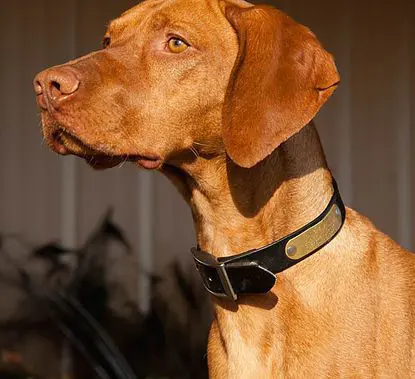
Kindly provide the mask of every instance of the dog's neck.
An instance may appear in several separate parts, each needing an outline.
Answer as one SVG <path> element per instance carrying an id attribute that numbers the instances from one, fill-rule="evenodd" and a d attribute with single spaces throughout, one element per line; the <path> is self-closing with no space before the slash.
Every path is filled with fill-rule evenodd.
<path id="1" fill-rule="evenodd" d="M 182 169 L 186 172 L 176 184 L 180 185 L 184 194 L 192 209 L 198 241 L 200 248 L 217 256 L 232 255 L 267 245 L 301 227 L 318 216 L 328 204 L 333 191 L 331 178 L 317 132 L 312 123 L 283 144 L 270 156 L 253 168 L 247 169 L 240 168 L 223 155 L 210 159 L 199 158 L 194 162 L 182 165 Z"/>
<path id="2" fill-rule="evenodd" d="M 201 157 L 170 172 L 169 176 L 177 186 L 191 206 L 199 245 L 201 249 L 218 257 L 236 254 L 264 246 L 300 228 L 321 214 L 329 202 L 333 193 L 332 178 L 326 162 L 319 137 L 314 125 L 310 124 L 275 150 L 273 154 L 251 169 L 241 169 L 224 156 L 208 160 Z M 241 296 L 236 302 L 212 296 L 215 312 L 215 320 L 212 326 L 208 352 L 211 367 L 215 368 L 217 360 L 237 377 L 243 365 L 250 377 L 257 373 L 256 352 L 263 351 L 263 346 L 272 346 L 277 353 L 273 358 L 276 364 L 282 366 L 284 362 L 284 339 L 291 335 L 290 324 L 294 318 L 304 325 L 312 325 L 314 318 L 305 320 L 300 317 L 308 317 L 311 308 L 319 309 L 323 298 L 320 293 L 329 293 L 333 275 L 339 275 L 341 264 L 336 261 L 343 259 L 342 255 L 333 254 L 325 248 L 324 254 L 316 254 L 278 275 L 276 285 L 266 296 Z M 334 271 L 329 267 L 337 267 Z"/>

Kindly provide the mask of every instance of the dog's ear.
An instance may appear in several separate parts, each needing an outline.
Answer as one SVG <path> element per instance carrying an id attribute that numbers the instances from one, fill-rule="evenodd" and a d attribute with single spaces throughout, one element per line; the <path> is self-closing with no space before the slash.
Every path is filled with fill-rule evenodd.
<path id="1" fill-rule="evenodd" d="M 277 9 L 267 6 L 256 6 L 245 8 L 224 4 L 224 11 L 227 18 L 237 33 L 239 44 L 239 52 L 230 79 L 225 99 L 223 114 L 223 139 L 227 153 L 234 162 L 243 167 L 252 167 L 272 153 L 277 147 L 311 121 L 321 107 L 334 91 L 339 82 L 339 76 L 333 58 L 320 44 L 314 35 L 305 27 L 299 24 Z"/>

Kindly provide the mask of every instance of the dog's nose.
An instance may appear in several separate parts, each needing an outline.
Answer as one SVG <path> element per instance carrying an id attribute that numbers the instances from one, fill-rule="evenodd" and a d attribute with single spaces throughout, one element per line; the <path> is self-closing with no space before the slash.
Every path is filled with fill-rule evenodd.
<path id="1" fill-rule="evenodd" d="M 37 75 L 34 81 L 34 87 L 38 100 L 39 106 L 44 109 L 47 109 L 47 105 L 49 104 L 56 109 L 64 103 L 73 97 L 79 88 L 80 82 L 75 73 L 69 68 L 61 67 L 59 68 L 54 68 L 46 70 Z"/>

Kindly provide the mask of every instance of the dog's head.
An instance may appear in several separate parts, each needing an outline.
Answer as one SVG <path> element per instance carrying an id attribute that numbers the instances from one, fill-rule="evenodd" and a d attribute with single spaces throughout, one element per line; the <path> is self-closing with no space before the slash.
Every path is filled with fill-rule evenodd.
<path id="1" fill-rule="evenodd" d="M 337 86 L 339 77 L 332 58 L 322 47 L 311 32 L 281 12 L 269 6 L 255 6 L 241 0 L 147 0 L 111 22 L 103 41 L 103 48 L 84 57 L 47 70 L 36 76 L 35 85 L 38 103 L 41 110 L 44 136 L 51 148 L 60 154 L 74 154 L 84 157 L 97 168 L 111 167 L 125 160 L 133 161 L 148 169 L 157 169 L 165 162 L 180 162 L 192 150 L 196 157 L 200 155 L 213 156 L 227 153 L 234 162 L 243 167 L 251 167 L 266 157 L 283 142 L 298 131 L 312 119 Z"/>

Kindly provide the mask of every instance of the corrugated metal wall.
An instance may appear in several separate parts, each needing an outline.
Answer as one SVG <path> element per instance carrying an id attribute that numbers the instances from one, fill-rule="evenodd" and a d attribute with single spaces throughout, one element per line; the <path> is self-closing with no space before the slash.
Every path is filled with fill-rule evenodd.
<path id="1" fill-rule="evenodd" d="M 42 144 L 31 82 L 36 72 L 48 66 L 62 62 L 98 47 L 107 21 L 135 2 L 131 0 L 35 0 L 16 0 L 0 4 L 0 76 L 2 88 L 0 97 L 0 231 L 18 232 L 37 242 L 62 238 L 69 243 L 82 241 L 109 205 L 115 207 L 115 219 L 124 227 L 142 255 L 142 261 L 149 267 L 161 268 L 175 255 L 188 260 L 188 249 L 193 243 L 193 229 L 189 211 L 172 186 L 161 176 L 137 171 L 134 167 L 125 167 L 106 172 L 94 172 L 81 161 L 57 157 Z M 330 163 L 337 177 L 347 203 L 370 217 L 383 230 L 407 247 L 414 249 L 415 181 L 414 167 L 415 153 L 415 7 L 411 1 L 397 0 L 393 2 L 314 0 L 283 0 L 274 3 L 311 28 L 336 57 L 342 76 L 342 86 L 317 119 Z M 62 216 L 62 209 L 69 210 Z"/>

